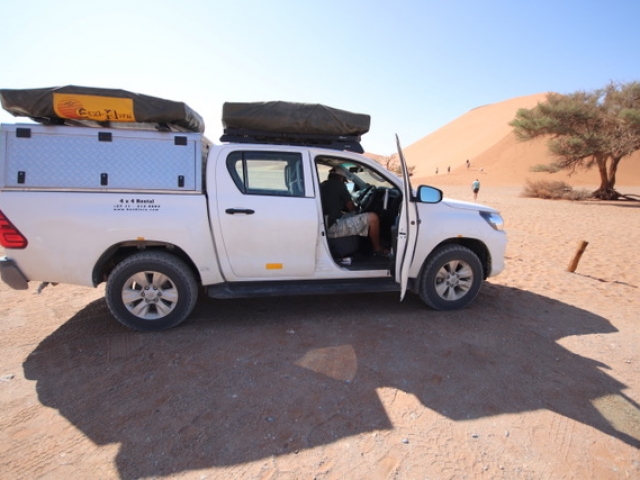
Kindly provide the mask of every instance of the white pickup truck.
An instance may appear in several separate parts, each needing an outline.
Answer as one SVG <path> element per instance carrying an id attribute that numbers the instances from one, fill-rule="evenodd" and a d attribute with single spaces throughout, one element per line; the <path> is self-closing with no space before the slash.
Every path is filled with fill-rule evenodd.
<path id="1" fill-rule="evenodd" d="M 236 141 L 214 145 L 201 132 L 182 132 L 103 127 L 27 124 L 0 125 L 0 242 L 7 255 L 0 259 L 1 279 L 13 289 L 27 289 L 30 281 L 96 286 L 106 281 L 106 300 L 112 314 L 123 324 L 138 330 L 158 330 L 176 326 L 189 316 L 201 291 L 214 298 L 386 291 L 397 291 L 401 300 L 407 290 L 417 293 L 428 306 L 437 309 L 460 309 L 474 300 L 484 280 L 503 271 L 506 240 L 499 212 L 486 206 L 444 199 L 440 190 L 423 185 L 412 191 L 405 163 L 398 141 L 403 179 L 364 156 L 332 145 L 326 148 L 280 133 L 276 142 L 256 135 L 229 136 Z M 376 212 L 380 220 L 382 242 L 392 250 L 389 257 L 374 256 L 367 237 L 328 238 L 319 188 L 332 168 L 345 173 L 353 201 L 362 212 Z"/>

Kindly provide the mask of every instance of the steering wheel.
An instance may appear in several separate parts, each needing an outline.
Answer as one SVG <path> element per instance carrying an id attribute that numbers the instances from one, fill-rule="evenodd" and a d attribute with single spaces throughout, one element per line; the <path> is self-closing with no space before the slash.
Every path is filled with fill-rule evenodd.
<path id="1" fill-rule="evenodd" d="M 376 187 L 373 185 L 369 185 L 371 186 L 366 187 L 359 199 L 359 207 L 361 212 L 366 212 L 372 205 L 375 198 Z"/>

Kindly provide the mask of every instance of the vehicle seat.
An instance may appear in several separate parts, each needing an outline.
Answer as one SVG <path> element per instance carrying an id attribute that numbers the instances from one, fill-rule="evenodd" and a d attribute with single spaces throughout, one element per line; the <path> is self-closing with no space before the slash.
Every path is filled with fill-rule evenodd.
<path id="1" fill-rule="evenodd" d="M 334 257 L 343 258 L 352 255 L 358 251 L 359 245 L 359 236 L 347 236 L 345 237 L 331 238 L 327 238 L 330 251 Z"/>
<path id="2" fill-rule="evenodd" d="M 352 255 L 358 251 L 360 243 L 359 236 L 345 236 L 347 237 L 327 238 L 327 242 L 331 253 L 334 258 L 343 258 Z M 328 231 L 328 217 L 326 214 L 324 217 L 326 231 Z"/>

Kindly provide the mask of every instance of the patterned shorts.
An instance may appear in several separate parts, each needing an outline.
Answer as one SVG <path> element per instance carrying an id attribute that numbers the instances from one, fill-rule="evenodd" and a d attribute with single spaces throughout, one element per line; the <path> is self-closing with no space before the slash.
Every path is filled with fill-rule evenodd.
<path id="1" fill-rule="evenodd" d="M 368 236 L 369 221 L 367 212 L 362 214 L 348 214 L 337 220 L 335 224 L 330 227 L 327 233 L 328 238 L 335 238 L 355 235 L 362 236 Z"/>

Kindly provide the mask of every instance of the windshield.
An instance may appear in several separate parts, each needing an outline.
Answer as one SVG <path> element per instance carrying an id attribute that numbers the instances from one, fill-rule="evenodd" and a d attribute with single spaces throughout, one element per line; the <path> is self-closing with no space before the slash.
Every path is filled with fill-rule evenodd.
<path id="1" fill-rule="evenodd" d="M 330 169 L 336 168 L 345 172 L 348 179 L 347 188 L 351 191 L 357 191 L 369 186 L 392 188 L 396 187 L 387 179 L 366 165 L 357 163 L 343 158 L 329 157 L 319 157 L 315 159 L 320 182 L 327 180 Z M 384 166 L 380 166 L 380 170 L 384 170 Z M 386 171 L 390 175 L 394 175 L 392 172 Z"/>

